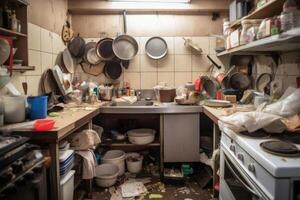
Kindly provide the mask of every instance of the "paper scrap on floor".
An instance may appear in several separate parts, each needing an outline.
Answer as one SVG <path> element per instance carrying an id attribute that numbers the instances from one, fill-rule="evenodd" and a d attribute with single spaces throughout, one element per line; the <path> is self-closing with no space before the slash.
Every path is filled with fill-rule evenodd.
<path id="1" fill-rule="evenodd" d="M 130 183 L 123 183 L 125 184 L 121 185 L 121 189 L 122 197 L 126 198 L 130 197 L 134 197 L 142 195 L 143 193 L 147 193 L 148 192 L 146 188 L 142 182 L 132 182 Z"/>

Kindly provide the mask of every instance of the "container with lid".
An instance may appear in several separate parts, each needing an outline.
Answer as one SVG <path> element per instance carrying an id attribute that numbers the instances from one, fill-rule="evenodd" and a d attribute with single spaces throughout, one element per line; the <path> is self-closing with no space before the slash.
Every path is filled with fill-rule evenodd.
<path id="1" fill-rule="evenodd" d="M 256 35 L 257 33 L 262 20 L 258 19 L 259 20 L 242 20 L 241 25 L 242 23 L 242 27 L 240 39 L 240 44 L 243 45 L 253 41 L 256 39 Z"/>

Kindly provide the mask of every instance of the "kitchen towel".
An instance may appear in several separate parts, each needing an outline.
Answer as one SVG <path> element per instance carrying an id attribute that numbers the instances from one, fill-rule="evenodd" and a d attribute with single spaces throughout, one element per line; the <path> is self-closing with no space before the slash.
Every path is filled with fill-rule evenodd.
<path id="1" fill-rule="evenodd" d="M 89 130 L 85 130 L 77 134 L 76 135 L 71 141 L 71 145 L 72 149 L 77 150 L 86 150 L 94 148 L 94 146 L 95 146 L 101 142 L 100 138 L 97 132 L 91 129 L 87 129 Z"/>
<path id="2" fill-rule="evenodd" d="M 83 166 L 82 179 L 92 179 L 94 178 L 96 174 L 95 170 L 96 164 L 96 158 L 93 151 L 89 149 L 89 150 L 80 151 L 76 151 L 76 155 L 77 154 L 83 158 Z"/>

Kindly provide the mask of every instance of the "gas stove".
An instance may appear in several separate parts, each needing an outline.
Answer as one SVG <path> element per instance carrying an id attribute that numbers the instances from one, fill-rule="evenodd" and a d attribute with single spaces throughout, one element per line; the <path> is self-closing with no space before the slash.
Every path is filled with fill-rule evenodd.
<path id="1" fill-rule="evenodd" d="M 221 184 L 220 199 L 226 200 L 233 199 L 273 199 L 277 200 L 285 199 L 289 199 L 293 200 L 300 199 L 300 157 L 279 156 L 263 149 L 262 144 L 266 142 L 281 140 L 281 137 L 274 137 L 270 136 L 264 137 L 252 137 L 248 135 L 234 133 L 234 132 L 228 129 L 224 129 L 222 133 L 221 146 Z M 291 138 L 283 136 L 282 139 L 287 140 L 290 142 L 299 140 L 288 140 Z M 300 145 L 294 143 L 292 146 L 300 149 Z"/>

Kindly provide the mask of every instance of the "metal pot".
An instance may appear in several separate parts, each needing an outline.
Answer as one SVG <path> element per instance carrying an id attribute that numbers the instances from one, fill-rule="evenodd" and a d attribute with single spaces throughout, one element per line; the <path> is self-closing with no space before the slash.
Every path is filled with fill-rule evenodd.
<path id="1" fill-rule="evenodd" d="M 106 101 L 110 101 L 112 100 L 113 92 L 113 87 L 111 86 L 99 86 L 99 91 L 100 99 Z"/>
<path id="2" fill-rule="evenodd" d="M 124 34 L 117 36 L 113 41 L 112 47 L 113 49 L 114 54 L 120 59 L 123 60 L 131 60 L 137 54 L 138 50 L 138 44 L 136 40 L 132 36 L 125 34 L 127 33 L 126 16 L 126 11 L 123 11 L 124 32 Z"/>

